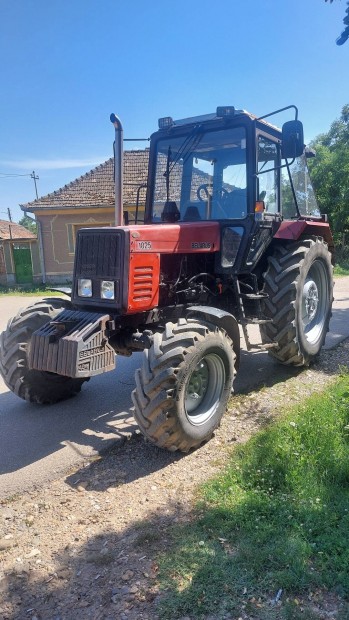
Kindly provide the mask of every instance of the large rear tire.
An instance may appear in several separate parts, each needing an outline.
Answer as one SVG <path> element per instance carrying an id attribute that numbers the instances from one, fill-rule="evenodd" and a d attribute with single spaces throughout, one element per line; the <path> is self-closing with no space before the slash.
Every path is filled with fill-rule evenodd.
<path id="1" fill-rule="evenodd" d="M 0 373 L 9 389 L 21 398 L 32 403 L 45 404 L 52 404 L 71 397 L 80 392 L 82 384 L 86 379 L 75 379 L 47 372 L 29 369 L 27 357 L 33 332 L 48 322 L 55 319 L 61 311 L 71 306 L 70 302 L 59 298 L 48 298 L 20 311 L 16 316 L 9 321 L 7 328 L 0 336 Z"/>
<path id="2" fill-rule="evenodd" d="M 284 246 L 280 245 L 276 247 L 273 256 L 269 257 L 269 267 L 264 276 L 265 282 L 263 290 L 268 296 L 264 303 L 264 314 L 273 321 L 261 326 L 262 343 L 276 343 L 276 347 L 269 350 L 269 354 L 284 364 L 299 366 L 309 365 L 319 353 L 324 343 L 329 326 L 333 296 L 333 271 L 331 263 L 331 256 L 322 238 L 309 238 Z"/>
<path id="3" fill-rule="evenodd" d="M 194 319 L 190 320 L 180 319 L 177 324 L 167 323 L 164 333 L 155 333 L 152 347 L 144 352 L 144 366 L 136 372 L 136 388 L 132 395 L 135 411 L 135 418 L 143 434 L 153 443 L 160 447 L 173 451 L 179 450 L 186 452 L 208 440 L 219 425 L 226 408 L 231 392 L 235 371 L 235 355 L 232 342 L 226 332 L 209 323 L 201 323 Z"/>

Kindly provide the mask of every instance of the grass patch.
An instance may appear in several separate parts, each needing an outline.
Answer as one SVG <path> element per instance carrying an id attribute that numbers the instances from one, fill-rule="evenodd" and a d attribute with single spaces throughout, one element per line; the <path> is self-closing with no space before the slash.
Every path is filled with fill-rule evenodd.
<path id="1" fill-rule="evenodd" d="M 41 284 L 42 285 L 35 285 L 19 287 L 17 286 L 0 286 L 0 296 L 26 296 L 51 297 L 56 297 L 61 294 L 56 291 L 51 290 L 55 285 L 50 286 Z M 69 288 L 69 286 L 66 287 L 62 285 L 57 285 L 57 288 Z"/>
<path id="2" fill-rule="evenodd" d="M 334 268 L 334 276 L 345 276 L 349 275 L 349 247 L 336 247 L 335 256 L 336 260 L 336 264 Z"/>
<path id="3" fill-rule="evenodd" d="M 166 593 L 160 611 L 162 619 L 173 619 L 188 615 L 192 618 L 205 618 L 209 614 L 218 619 L 229 613 L 235 618 L 248 616 L 259 620 L 311 618 L 320 617 L 314 610 L 316 598 L 331 595 L 342 607 L 335 617 L 349 618 L 349 609 L 344 601 L 349 598 L 349 374 L 343 376 L 325 393 L 314 396 L 250 439 L 248 443 L 235 449 L 225 470 L 202 488 L 195 521 L 188 526 L 173 527 L 172 544 L 159 559 L 160 588 Z M 275 602 L 276 593 L 282 588 L 281 602 Z"/>
<path id="4" fill-rule="evenodd" d="M 347 263 L 339 264 L 334 267 L 334 276 L 348 276 L 349 274 L 349 262 Z"/>

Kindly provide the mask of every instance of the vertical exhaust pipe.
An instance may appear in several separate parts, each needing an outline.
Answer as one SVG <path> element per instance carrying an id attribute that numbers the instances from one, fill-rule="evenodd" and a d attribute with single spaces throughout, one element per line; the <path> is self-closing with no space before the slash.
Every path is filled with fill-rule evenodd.
<path id="1" fill-rule="evenodd" d="M 110 116 L 110 120 L 115 128 L 114 157 L 114 170 L 115 192 L 115 226 L 119 226 L 123 225 L 123 128 L 120 120 L 113 112 Z"/>

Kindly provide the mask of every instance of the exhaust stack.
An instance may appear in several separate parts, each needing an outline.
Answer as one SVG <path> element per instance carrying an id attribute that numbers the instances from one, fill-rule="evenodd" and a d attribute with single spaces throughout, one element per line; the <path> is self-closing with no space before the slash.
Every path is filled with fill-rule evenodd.
<path id="1" fill-rule="evenodd" d="M 123 226 L 123 128 L 120 120 L 113 112 L 110 116 L 110 120 L 115 128 L 114 157 L 114 171 L 115 193 L 115 226 Z"/>

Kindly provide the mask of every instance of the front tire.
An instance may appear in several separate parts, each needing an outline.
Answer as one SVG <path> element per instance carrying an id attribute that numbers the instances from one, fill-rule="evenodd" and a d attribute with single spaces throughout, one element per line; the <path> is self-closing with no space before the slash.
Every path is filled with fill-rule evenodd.
<path id="1" fill-rule="evenodd" d="M 52 404 L 69 398 L 80 392 L 82 384 L 87 379 L 75 379 L 48 372 L 33 370 L 28 367 L 28 356 L 32 334 L 46 323 L 55 319 L 61 311 L 71 306 L 70 302 L 59 298 L 54 298 L 43 300 L 22 310 L 13 318 L 9 322 L 7 328 L 0 336 L 0 372 L 8 388 L 18 396 L 27 401 L 40 404 Z"/>
<path id="2" fill-rule="evenodd" d="M 136 388 L 132 395 L 135 411 L 135 418 L 143 434 L 153 443 L 160 447 L 173 451 L 179 450 L 186 452 L 208 440 L 219 425 L 226 408 L 230 395 L 235 372 L 235 356 L 232 342 L 226 332 L 209 323 L 200 323 L 196 320 L 180 319 L 177 324 L 167 323 L 164 333 L 155 333 L 153 346 L 144 352 L 144 366 L 136 372 Z"/>
<path id="3" fill-rule="evenodd" d="M 275 343 L 276 347 L 269 350 L 269 354 L 284 364 L 299 366 L 309 365 L 319 353 L 324 343 L 329 326 L 333 296 L 333 272 L 330 253 L 322 238 L 309 238 L 285 246 L 279 245 L 275 248 L 273 256 L 269 257 L 269 267 L 264 276 L 265 282 L 263 290 L 268 296 L 264 303 L 264 313 L 266 317 L 272 319 L 271 323 L 261 325 L 261 334 L 263 343 Z"/>

